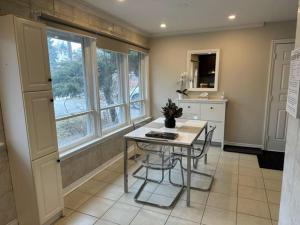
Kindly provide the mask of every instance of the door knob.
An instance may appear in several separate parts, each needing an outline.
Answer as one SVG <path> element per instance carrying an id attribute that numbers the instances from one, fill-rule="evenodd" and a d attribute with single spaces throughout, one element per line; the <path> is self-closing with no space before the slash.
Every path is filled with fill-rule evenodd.
<path id="1" fill-rule="evenodd" d="M 50 78 L 47 80 L 50 82 L 52 82 L 52 79 Z"/>
<path id="2" fill-rule="evenodd" d="M 53 98 L 49 100 L 51 101 L 49 102 L 54 102 Z"/>
<path id="3" fill-rule="evenodd" d="M 57 162 L 60 163 L 62 161 L 59 159 L 57 159 Z"/>

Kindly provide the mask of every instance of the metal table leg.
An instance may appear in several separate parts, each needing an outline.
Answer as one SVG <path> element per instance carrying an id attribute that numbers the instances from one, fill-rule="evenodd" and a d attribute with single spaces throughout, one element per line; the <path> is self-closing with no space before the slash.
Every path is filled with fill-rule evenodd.
<path id="1" fill-rule="evenodd" d="M 126 137 L 124 140 L 124 192 L 127 193 L 128 193 L 128 165 L 127 167 L 128 161 L 128 147 L 127 149 L 128 145 Z"/>
<path id="2" fill-rule="evenodd" d="M 191 181 L 191 147 L 188 147 L 187 150 L 187 207 L 191 206 L 190 205 L 190 197 Z"/>

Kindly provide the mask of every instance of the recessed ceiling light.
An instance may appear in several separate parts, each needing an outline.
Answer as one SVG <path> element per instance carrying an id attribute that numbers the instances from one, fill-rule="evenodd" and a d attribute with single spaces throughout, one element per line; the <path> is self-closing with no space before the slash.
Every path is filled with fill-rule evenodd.
<path id="1" fill-rule="evenodd" d="M 228 16 L 229 21 L 230 20 L 232 20 L 236 19 L 236 15 L 234 14 L 232 14 Z"/>
<path id="2" fill-rule="evenodd" d="M 160 27 L 163 29 L 165 29 L 167 27 L 165 23 L 161 23 Z"/>
<path id="3" fill-rule="evenodd" d="M 124 2 L 126 0 L 116 0 L 119 2 Z"/>

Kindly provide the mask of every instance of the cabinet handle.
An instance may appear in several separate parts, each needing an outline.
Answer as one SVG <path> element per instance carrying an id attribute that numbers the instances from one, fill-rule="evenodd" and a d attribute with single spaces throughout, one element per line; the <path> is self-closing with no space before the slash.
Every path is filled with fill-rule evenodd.
<path id="1" fill-rule="evenodd" d="M 189 105 L 187 108 L 191 108 Z"/>
<path id="2" fill-rule="evenodd" d="M 49 100 L 51 101 L 49 102 L 54 102 L 53 98 Z"/>
<path id="3" fill-rule="evenodd" d="M 210 107 L 210 109 L 215 109 L 212 107 Z"/>
<path id="4" fill-rule="evenodd" d="M 57 159 L 57 162 L 60 163 L 62 161 L 59 159 Z"/>
<path id="5" fill-rule="evenodd" d="M 50 82 L 52 82 L 52 79 L 50 78 L 47 80 Z"/>

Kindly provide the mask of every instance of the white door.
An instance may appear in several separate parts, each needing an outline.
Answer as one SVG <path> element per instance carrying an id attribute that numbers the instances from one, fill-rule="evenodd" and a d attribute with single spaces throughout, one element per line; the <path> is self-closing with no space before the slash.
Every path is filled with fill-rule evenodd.
<path id="1" fill-rule="evenodd" d="M 51 91 L 43 91 L 39 92 L 28 92 L 24 94 L 25 100 L 25 106 L 30 147 L 32 161 L 36 159 L 57 151 L 58 148 L 57 145 L 56 129 L 54 111 L 53 101 Z"/>
<path id="2" fill-rule="evenodd" d="M 62 184 L 61 172 L 60 165 L 58 161 L 58 153 L 54 153 L 39 159 L 35 160 L 32 164 L 36 191 L 37 195 L 37 199 L 39 211 L 40 224 L 44 224 L 46 222 L 61 211 L 62 211 L 63 207 Z"/>
<path id="3" fill-rule="evenodd" d="M 18 18 L 14 21 L 16 21 L 16 32 L 18 48 L 20 64 L 21 72 L 21 78 L 23 86 L 23 91 L 34 91 L 51 90 L 51 83 L 49 67 L 48 56 L 47 42 L 46 35 L 46 29 L 45 25 L 38 23 Z"/>
<path id="4" fill-rule="evenodd" d="M 290 60 L 291 52 L 294 48 L 294 42 L 290 42 L 282 43 L 278 43 L 274 44 L 273 49 L 274 49 L 273 56 L 273 64 L 271 74 L 271 79 L 269 97 L 269 115 L 267 129 L 267 135 L 266 146 L 267 150 L 278 151 L 284 151 L 285 147 L 286 136 L 287 120 L 286 106 L 287 100 L 287 95 L 290 65 Z"/>

